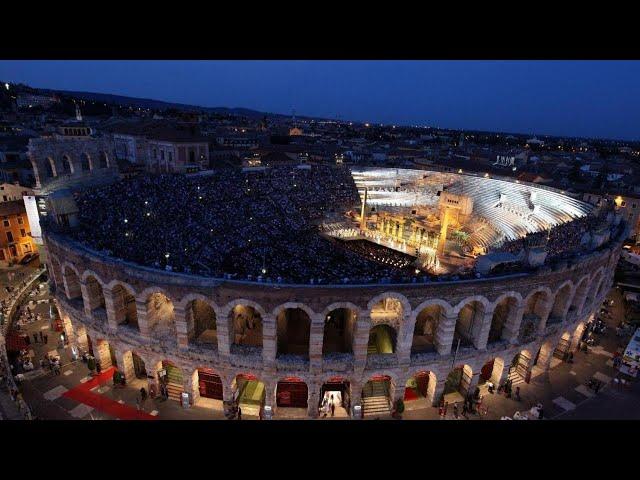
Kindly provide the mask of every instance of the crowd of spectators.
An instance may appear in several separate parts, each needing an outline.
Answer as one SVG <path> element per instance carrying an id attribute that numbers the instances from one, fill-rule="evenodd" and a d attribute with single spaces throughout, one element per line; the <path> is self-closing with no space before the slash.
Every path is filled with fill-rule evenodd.
<path id="1" fill-rule="evenodd" d="M 327 214 L 346 211 L 358 205 L 360 200 L 348 168 L 331 165 L 313 165 L 311 169 L 299 169 L 294 165 L 279 165 L 260 172 L 242 173 L 239 169 L 225 168 L 208 177 L 192 177 L 181 175 L 143 175 L 105 186 L 85 190 L 76 194 L 80 227 L 71 233 L 75 238 L 93 249 L 146 266 L 201 275 L 239 279 L 310 283 L 341 282 L 375 282 L 397 272 L 395 267 L 381 265 L 347 249 L 340 249 L 318 234 L 318 225 Z"/>

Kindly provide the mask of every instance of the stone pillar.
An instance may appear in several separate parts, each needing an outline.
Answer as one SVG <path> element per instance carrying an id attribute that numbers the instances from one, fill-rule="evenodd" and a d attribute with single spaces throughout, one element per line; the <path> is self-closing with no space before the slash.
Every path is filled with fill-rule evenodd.
<path id="1" fill-rule="evenodd" d="M 117 330 L 117 327 L 119 323 L 118 318 L 118 308 L 114 299 L 113 292 L 107 291 L 105 295 L 105 308 L 107 316 L 108 327 L 113 331 Z"/>
<path id="2" fill-rule="evenodd" d="M 217 340 L 218 346 L 217 344 L 218 353 L 221 359 L 228 359 L 230 355 L 230 350 L 235 338 L 234 331 L 233 320 L 229 311 L 223 310 L 220 314 L 220 318 L 216 317 Z M 194 328 L 194 326 L 188 326 L 188 328 Z"/>
<path id="3" fill-rule="evenodd" d="M 432 405 L 434 406 L 438 406 L 441 399 L 444 394 L 446 379 L 446 377 L 442 379 L 437 380 L 433 395 L 433 401 Z"/>
<path id="4" fill-rule="evenodd" d="M 309 348 L 310 370 L 313 373 L 321 372 L 322 368 L 322 355 L 324 331 L 324 317 L 320 314 L 316 314 L 310 320 L 310 341 Z"/>
<path id="5" fill-rule="evenodd" d="M 192 372 L 185 372 L 183 369 L 183 391 L 189 394 L 190 402 L 191 405 L 196 405 L 197 401 L 199 398 L 199 390 L 197 380 L 197 370 Z"/>
<path id="6" fill-rule="evenodd" d="M 549 345 L 547 346 L 543 345 L 540 350 L 540 352 L 536 366 L 543 370 L 543 371 L 547 371 L 550 365 L 551 361 L 553 357 L 553 353 L 555 349 L 555 345 Z M 529 364 L 529 369 L 531 369 L 533 365 Z M 533 362 L 532 358 L 529 362 Z"/>
<path id="7" fill-rule="evenodd" d="M 317 418 L 319 415 L 319 411 L 318 407 L 319 403 L 319 396 L 320 386 L 314 383 L 308 385 L 308 416 L 311 418 Z"/>
<path id="8" fill-rule="evenodd" d="M 518 337 L 521 324 L 525 309 L 525 305 L 520 305 L 513 314 L 510 315 L 504 327 L 503 331 L 502 338 L 512 344 L 516 344 L 518 340 Z"/>
<path id="9" fill-rule="evenodd" d="M 577 350 L 582 336 L 584 332 L 584 324 L 580 324 L 576 329 L 572 337 L 569 351 L 575 351 Z"/>
<path id="10" fill-rule="evenodd" d="M 225 414 L 229 414 L 234 400 L 234 392 L 230 386 L 223 384 L 223 407 Z"/>
<path id="11" fill-rule="evenodd" d="M 181 306 L 175 305 L 174 308 L 175 322 L 177 337 L 177 344 L 180 349 L 187 349 L 189 345 L 188 329 L 187 325 L 187 321 L 185 308 Z"/>
<path id="12" fill-rule="evenodd" d="M 351 408 L 355 405 L 362 405 L 362 384 L 359 382 L 352 382 L 350 385 Z M 352 416 L 353 413 L 352 408 L 348 415 Z"/>
<path id="13" fill-rule="evenodd" d="M 118 365 L 118 369 L 123 375 L 127 384 L 136 379 L 132 351 L 122 352 L 118 349 L 116 352 L 116 358 Z"/>
<path id="14" fill-rule="evenodd" d="M 356 372 L 362 372 L 366 366 L 367 356 L 367 348 L 369 337 L 369 332 L 371 325 L 371 321 L 369 313 L 365 313 L 356 320 L 356 325 L 353 348 L 354 356 L 354 366 Z"/>
<path id="15" fill-rule="evenodd" d="M 136 306 L 138 325 L 141 335 L 147 338 L 150 338 L 150 326 L 148 322 L 147 315 L 147 306 L 145 301 L 141 301 L 136 298 Z"/>
<path id="16" fill-rule="evenodd" d="M 544 302 L 542 309 L 542 314 L 541 314 L 537 329 L 538 334 L 543 334 L 547 324 L 547 322 L 553 306 L 553 297 Z"/>
<path id="17" fill-rule="evenodd" d="M 93 345 L 94 355 L 96 360 L 100 362 L 102 372 L 112 366 L 109 344 L 106 340 L 97 340 L 95 345 Z"/>
<path id="18" fill-rule="evenodd" d="M 493 318 L 493 311 L 488 311 L 483 315 L 482 320 L 477 337 L 474 335 L 476 349 L 481 350 L 486 350 L 488 339 Z"/>
<path id="19" fill-rule="evenodd" d="M 439 355 L 445 356 L 451 353 L 455 329 L 455 325 L 457 320 L 457 314 L 451 313 L 442 315 L 438 324 L 435 337 L 436 348 Z"/>
<path id="20" fill-rule="evenodd" d="M 411 349 L 413 340 L 413 335 L 415 327 L 416 317 L 413 315 L 407 315 L 405 314 L 402 320 L 401 326 L 397 341 L 397 355 L 398 361 L 401 366 L 410 364 Z"/>
<path id="21" fill-rule="evenodd" d="M 88 341 L 86 329 L 84 326 L 80 326 L 80 327 L 76 329 L 76 344 L 81 348 L 86 351 L 88 351 Z"/>
<path id="22" fill-rule="evenodd" d="M 72 299 L 82 297 L 82 292 L 80 284 L 78 279 L 74 282 L 69 281 L 68 275 L 63 275 L 63 280 L 65 292 L 68 299 Z"/>
<path id="23" fill-rule="evenodd" d="M 263 361 L 265 368 L 275 368 L 277 348 L 276 318 L 271 314 L 267 314 L 263 320 L 263 350 L 262 348 Z"/>

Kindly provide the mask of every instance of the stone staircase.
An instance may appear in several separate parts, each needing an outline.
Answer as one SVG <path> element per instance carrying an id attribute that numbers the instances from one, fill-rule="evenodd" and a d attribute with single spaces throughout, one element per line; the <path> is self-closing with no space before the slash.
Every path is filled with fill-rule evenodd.
<path id="1" fill-rule="evenodd" d="M 525 381 L 523 377 L 518 373 L 516 368 L 511 368 L 509 372 L 508 378 L 512 383 L 512 387 L 516 387 L 517 386 L 525 383 Z"/>
<path id="2" fill-rule="evenodd" d="M 370 382 L 369 387 L 366 392 L 363 392 L 362 405 L 363 403 L 363 413 L 364 417 L 371 416 L 375 416 L 390 415 L 390 406 L 387 389 L 384 382 Z"/>
<path id="3" fill-rule="evenodd" d="M 180 402 L 181 400 L 181 394 L 183 391 L 183 387 L 182 376 L 179 370 L 172 368 L 167 368 L 167 388 L 170 399 Z"/>

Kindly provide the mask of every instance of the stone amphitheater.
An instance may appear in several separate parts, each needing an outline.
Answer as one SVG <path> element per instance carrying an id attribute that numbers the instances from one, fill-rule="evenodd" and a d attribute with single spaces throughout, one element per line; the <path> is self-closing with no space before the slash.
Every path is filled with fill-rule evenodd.
<path id="1" fill-rule="evenodd" d="M 343 416 L 376 416 L 388 413 L 397 399 L 433 406 L 445 395 L 463 395 L 486 382 L 500 383 L 508 377 L 525 381 L 549 368 L 552 358 L 577 347 L 586 321 L 598 310 L 610 288 L 625 236 L 625 228 L 615 228 L 608 242 L 583 255 L 521 273 L 466 280 L 423 283 L 348 285 L 302 285 L 209 278 L 148 268 L 98 253 L 53 229 L 45 229 L 48 267 L 55 287 L 55 300 L 71 343 L 84 350 L 91 350 L 104 368 L 115 364 L 129 382 L 140 381 L 157 393 L 161 382 L 168 386 L 170 398 L 179 402 L 185 398 L 192 404 L 208 401 L 212 408 L 228 411 L 240 404 L 244 415 L 267 417 L 287 408 L 301 418 L 316 417 L 326 395 L 338 395 Z"/>

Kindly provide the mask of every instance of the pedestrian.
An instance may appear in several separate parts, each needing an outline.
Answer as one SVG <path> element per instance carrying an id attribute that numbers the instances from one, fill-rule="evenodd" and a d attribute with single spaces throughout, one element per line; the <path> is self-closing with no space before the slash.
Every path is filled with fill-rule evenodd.
<path id="1" fill-rule="evenodd" d="M 237 415 L 237 419 L 239 420 L 243 419 L 241 417 L 242 413 L 241 409 L 242 408 L 238 407 Z"/>
<path id="2" fill-rule="evenodd" d="M 462 410 L 462 416 L 466 418 L 467 418 L 468 407 L 468 403 L 466 402 L 464 402 Z"/>
<path id="3" fill-rule="evenodd" d="M 445 402 L 443 410 L 443 417 L 447 418 L 446 417 L 448 408 L 448 402 Z"/>
<path id="4" fill-rule="evenodd" d="M 515 398 L 518 402 L 519 401 L 521 400 L 520 393 L 520 388 L 521 387 L 517 386 L 515 392 Z"/>
<path id="5" fill-rule="evenodd" d="M 331 412 L 331 416 L 334 417 L 335 411 L 335 403 L 332 401 L 330 405 Z"/>
<path id="6" fill-rule="evenodd" d="M 442 418 L 444 414 L 444 405 L 441 403 L 440 402 L 439 408 L 439 412 L 438 412 L 440 417 Z"/>
<path id="7" fill-rule="evenodd" d="M 54 366 L 54 371 L 55 375 L 60 375 L 61 373 L 60 365 L 57 363 L 55 363 Z"/>
<path id="8" fill-rule="evenodd" d="M 46 334 L 43 335 L 44 341 L 45 342 L 43 343 L 48 344 L 48 335 Z"/>
<path id="9" fill-rule="evenodd" d="M 599 380 L 598 382 L 595 383 L 595 385 L 594 389 L 596 394 L 597 394 L 602 384 Z"/>
<path id="10" fill-rule="evenodd" d="M 457 419 L 458 419 L 458 405 L 456 401 L 453 406 L 454 418 Z"/>
<path id="11" fill-rule="evenodd" d="M 136 408 L 139 412 L 141 409 L 141 396 L 138 394 L 136 397 Z"/>
<path id="12" fill-rule="evenodd" d="M 146 400 L 148 395 L 146 390 L 143 386 L 140 390 L 140 394 L 142 402 L 143 404 Z"/>
<path id="13" fill-rule="evenodd" d="M 538 419 L 541 420 L 542 420 L 544 415 L 543 413 L 543 409 L 541 405 L 538 410 Z"/>
<path id="14" fill-rule="evenodd" d="M 25 335 L 24 338 L 27 345 L 30 345 L 30 337 L 27 335 Z"/>
<path id="15" fill-rule="evenodd" d="M 43 333 L 41 330 L 39 333 L 40 341 L 43 342 L 44 340 Z"/>
<path id="16" fill-rule="evenodd" d="M 34 343 L 35 344 L 39 343 L 38 342 L 38 338 L 37 333 L 33 333 Z"/>
<path id="17" fill-rule="evenodd" d="M 96 368 L 97 374 L 101 374 L 101 365 L 99 361 L 96 361 Z"/>

